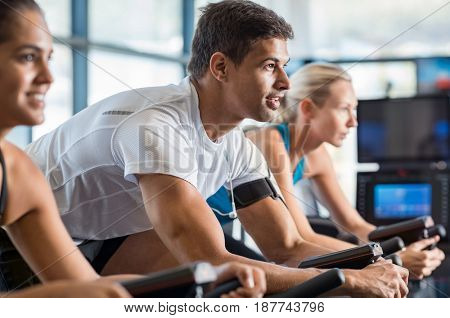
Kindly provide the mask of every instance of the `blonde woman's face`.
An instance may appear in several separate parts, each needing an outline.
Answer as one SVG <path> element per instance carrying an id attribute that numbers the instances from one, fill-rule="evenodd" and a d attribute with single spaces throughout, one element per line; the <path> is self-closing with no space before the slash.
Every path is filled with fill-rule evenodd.
<path id="1" fill-rule="evenodd" d="M 330 85 L 329 89 L 330 95 L 320 107 L 316 107 L 315 114 L 311 121 L 311 125 L 313 130 L 314 135 L 322 141 L 329 143 L 339 148 L 348 134 L 350 129 L 357 126 L 356 113 L 357 100 L 352 86 L 351 82 L 344 80 L 338 80 Z"/>

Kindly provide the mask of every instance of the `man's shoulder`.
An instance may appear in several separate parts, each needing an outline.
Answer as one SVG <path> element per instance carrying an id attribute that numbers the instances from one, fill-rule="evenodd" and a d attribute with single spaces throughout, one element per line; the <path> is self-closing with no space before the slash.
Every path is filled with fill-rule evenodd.
<path id="1" fill-rule="evenodd" d="M 185 79 L 181 84 L 157 87 L 142 88 L 133 93 L 130 91 L 124 93 L 127 95 L 136 94 L 140 96 L 140 106 L 136 106 L 132 109 L 124 120 L 116 127 L 120 129 L 131 125 L 135 127 L 137 125 L 146 127 L 150 129 L 160 128 L 162 126 L 168 126 L 172 128 L 184 130 L 188 126 L 194 127 L 195 115 L 195 98 L 189 84 Z M 125 109 L 128 107 L 121 107 Z"/>
<path id="2" fill-rule="evenodd" d="M 125 108 L 137 110 L 164 104 L 177 103 L 184 100 L 188 100 L 190 93 L 184 79 L 180 84 L 176 85 L 172 84 L 164 86 L 146 87 L 139 88 L 123 91 L 103 99 L 91 106 L 97 108 L 106 107 L 111 108 Z"/>

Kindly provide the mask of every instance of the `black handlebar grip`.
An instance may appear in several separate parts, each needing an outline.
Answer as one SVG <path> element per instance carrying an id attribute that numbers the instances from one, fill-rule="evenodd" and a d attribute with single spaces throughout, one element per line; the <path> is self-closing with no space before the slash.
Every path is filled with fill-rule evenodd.
<path id="1" fill-rule="evenodd" d="M 433 226 L 427 229 L 428 233 L 428 237 L 432 237 L 436 235 L 438 235 L 442 238 L 444 238 L 446 235 L 446 230 L 444 226 L 440 224 Z"/>
<path id="2" fill-rule="evenodd" d="M 389 255 L 385 257 L 383 257 L 387 260 L 391 260 L 393 264 L 400 266 L 403 266 L 403 263 L 401 257 L 396 254 L 393 254 Z"/>
<path id="3" fill-rule="evenodd" d="M 445 237 L 446 235 L 446 230 L 444 226 L 440 224 L 427 228 L 428 237 L 430 238 L 435 236 L 438 235 L 441 239 Z M 436 248 L 437 244 L 438 243 L 434 243 L 432 244 L 425 249 L 430 250 Z"/>
<path id="4" fill-rule="evenodd" d="M 341 269 L 334 268 L 327 271 L 305 282 L 291 288 L 284 292 L 273 294 L 266 296 L 268 298 L 310 298 L 317 297 L 322 294 L 329 291 L 334 289 L 342 285 L 345 281 L 345 277 Z"/>
<path id="5" fill-rule="evenodd" d="M 237 278 L 230 280 L 223 283 L 219 285 L 213 290 L 209 292 L 205 293 L 204 298 L 218 298 L 223 294 L 225 294 L 238 288 L 242 286 L 242 285 Z"/>
<path id="6" fill-rule="evenodd" d="M 383 253 L 383 257 L 390 255 L 399 251 L 403 249 L 405 246 L 404 241 L 399 237 L 397 236 L 381 242 L 380 243 L 381 248 L 382 246 Z"/>

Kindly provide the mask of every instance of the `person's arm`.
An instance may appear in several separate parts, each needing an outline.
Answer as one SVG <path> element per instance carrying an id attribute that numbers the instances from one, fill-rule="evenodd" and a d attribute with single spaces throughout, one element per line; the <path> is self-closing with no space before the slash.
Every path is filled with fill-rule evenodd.
<path id="1" fill-rule="evenodd" d="M 345 196 L 338 182 L 336 174 L 330 157 L 324 145 L 314 151 L 308 154 L 308 162 L 314 171 L 314 175 L 312 179 L 314 183 L 318 188 L 318 195 L 320 200 L 329 211 L 332 217 L 339 225 L 343 230 L 354 234 L 362 241 L 367 241 L 369 233 L 375 229 L 375 226 L 364 220 L 354 207 L 353 208 Z"/>
<path id="2" fill-rule="evenodd" d="M 437 247 L 431 250 L 427 250 L 426 247 L 436 243 L 440 240 L 439 235 L 431 238 L 421 240 L 416 242 L 409 245 L 402 251 L 397 254 L 402 258 L 403 266 L 409 270 L 411 276 L 417 279 L 421 279 L 430 275 L 441 264 L 445 257 L 444 252 Z"/>
<path id="3" fill-rule="evenodd" d="M 229 262 L 215 267 L 218 275 L 215 285 L 217 286 L 229 280 L 237 277 L 242 286 L 235 290 L 221 295 L 222 298 L 251 297 L 262 298 L 267 289 L 265 274 L 263 270 L 257 267 L 234 262 Z"/>
<path id="4" fill-rule="evenodd" d="M 302 271 L 285 269 L 271 264 L 256 261 L 232 254 L 226 250 L 223 233 L 219 223 L 196 188 L 188 182 L 173 176 L 158 174 L 149 174 L 139 176 L 139 183 L 149 218 L 155 230 L 169 250 L 181 264 L 199 260 L 207 261 L 215 265 L 219 265 L 231 261 L 235 261 L 259 267 L 267 273 L 268 292 L 276 292 L 293 286 L 323 271 L 313 269 Z"/>
<path id="5" fill-rule="evenodd" d="M 336 250 L 320 246 L 318 241 L 313 243 L 304 239 L 297 229 L 295 224 L 288 210 L 280 200 L 275 200 L 269 197 L 261 200 L 247 207 L 238 210 L 238 216 L 241 223 L 245 229 L 254 240 L 264 255 L 270 260 L 280 264 L 285 264 L 292 267 L 297 267 L 301 260 L 311 256 L 326 254 Z"/>
<path id="6" fill-rule="evenodd" d="M 7 158 L 9 167 L 8 184 L 8 208 L 2 220 L 2 224 L 15 246 L 42 282 L 63 279 L 91 280 L 99 277 L 75 245 L 66 230 L 60 218 L 52 192 L 44 177 L 40 171 L 22 151 L 12 145 L 8 145 L 8 154 Z"/>
<path id="7" fill-rule="evenodd" d="M 158 174 L 139 175 L 139 183 L 147 213 L 152 224 L 163 242 L 180 263 L 186 263 L 198 260 L 204 260 L 216 265 L 230 261 L 234 261 L 258 267 L 265 271 L 266 275 L 268 293 L 272 293 L 282 291 L 315 276 L 324 271 L 319 269 L 294 269 L 248 259 L 228 252 L 225 247 L 223 233 L 219 223 L 196 188 L 188 182 L 173 176 Z M 340 294 L 371 297 L 386 297 L 403 296 L 408 292 L 404 280 L 407 280 L 407 271 L 385 262 L 378 262 L 379 264 L 370 265 L 363 270 L 343 270 L 347 281 L 342 287 L 337 289 L 335 294 Z"/>
<path id="8" fill-rule="evenodd" d="M 66 281 L 56 281 L 58 282 L 53 282 L 43 285 L 39 285 L 13 292 L 4 295 L 0 294 L 0 298 L 4 297 L 9 298 L 124 298 L 131 297 L 127 291 L 120 285 L 118 283 L 102 281 L 90 282 Z"/>
<path id="9" fill-rule="evenodd" d="M 291 167 L 289 155 L 278 132 L 274 129 L 265 129 L 252 134 L 250 137 L 263 154 L 275 178 L 285 200 L 288 210 L 288 215 L 279 215 L 283 219 L 285 223 L 290 223 L 293 219 L 294 225 L 289 231 L 293 233 L 298 233 L 305 241 L 322 246 L 330 251 L 335 251 L 355 247 L 352 244 L 324 235 L 314 232 L 300 206 L 293 187 Z M 267 218 L 266 215 L 262 215 L 261 222 Z"/>
<path id="10" fill-rule="evenodd" d="M 346 230 L 354 234 L 362 241 L 367 241 L 369 233 L 375 229 L 375 226 L 365 221 L 355 209 L 350 204 L 339 186 L 335 172 L 332 165 L 331 158 L 326 150 L 323 146 L 308 155 L 308 161 L 311 165 L 311 169 L 318 173 L 312 178 L 318 187 L 321 200 L 328 208 L 334 219 Z M 438 238 L 431 238 L 416 242 L 408 246 L 402 251 L 398 253 L 402 260 L 404 267 L 408 269 L 413 277 L 421 279 L 431 274 L 441 263 L 445 256 L 441 250 L 436 248 L 431 251 L 424 250 L 424 248 L 438 241 Z"/>

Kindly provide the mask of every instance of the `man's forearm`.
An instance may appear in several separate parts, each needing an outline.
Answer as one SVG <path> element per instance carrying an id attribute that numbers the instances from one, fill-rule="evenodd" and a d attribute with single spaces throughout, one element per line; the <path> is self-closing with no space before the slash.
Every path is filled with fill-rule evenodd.
<path id="1" fill-rule="evenodd" d="M 314 233 L 312 236 L 307 238 L 307 240 L 317 245 L 319 245 L 325 248 L 327 248 L 333 251 L 338 251 L 346 249 L 355 247 L 356 245 L 328 236 L 320 234 Z"/>
<path id="2" fill-rule="evenodd" d="M 376 228 L 375 226 L 369 223 L 359 216 L 352 218 L 353 215 L 358 212 L 354 211 L 356 212 L 352 213 L 344 218 L 338 219 L 336 220 L 342 230 L 346 231 L 355 235 L 359 240 L 364 242 L 368 240 L 368 234 Z"/>
<path id="3" fill-rule="evenodd" d="M 277 247 L 271 248 L 271 253 L 265 253 L 266 257 L 270 260 L 274 261 L 279 264 L 283 264 L 292 267 L 296 267 L 303 260 L 309 257 L 327 254 L 333 252 L 337 250 L 336 248 L 332 249 L 321 245 L 305 240 L 303 240 L 290 246 Z"/>
<path id="4" fill-rule="evenodd" d="M 326 270 L 312 268 L 310 269 L 299 269 L 289 268 L 265 262 L 254 260 L 230 253 L 227 253 L 220 257 L 210 257 L 204 256 L 204 260 L 209 262 L 215 265 L 219 265 L 231 261 L 236 261 L 245 264 L 256 266 L 262 269 L 266 273 L 267 285 L 267 293 L 270 294 L 284 291 L 287 289 L 302 283 L 307 280 L 312 278 Z"/>
<path id="5" fill-rule="evenodd" d="M 324 294 L 323 297 L 347 296 L 358 297 L 367 297 L 372 295 L 364 293 L 364 288 L 361 280 L 357 279 L 358 271 L 345 269 L 343 270 L 345 281 L 343 285 L 339 287 Z"/>
<path id="6" fill-rule="evenodd" d="M 206 260 L 213 264 L 222 264 L 229 261 L 237 261 L 246 264 L 256 266 L 264 270 L 266 274 L 267 284 L 267 294 L 279 293 L 304 282 L 328 270 L 325 269 L 319 269 L 315 268 L 301 269 L 285 267 L 278 265 L 254 260 L 229 253 L 218 259 L 211 258 Z M 342 295 L 361 297 L 365 291 L 364 286 L 358 276 L 360 271 L 352 270 L 344 270 L 345 282 L 342 286 L 329 293 L 330 296 L 344 296 Z"/>

